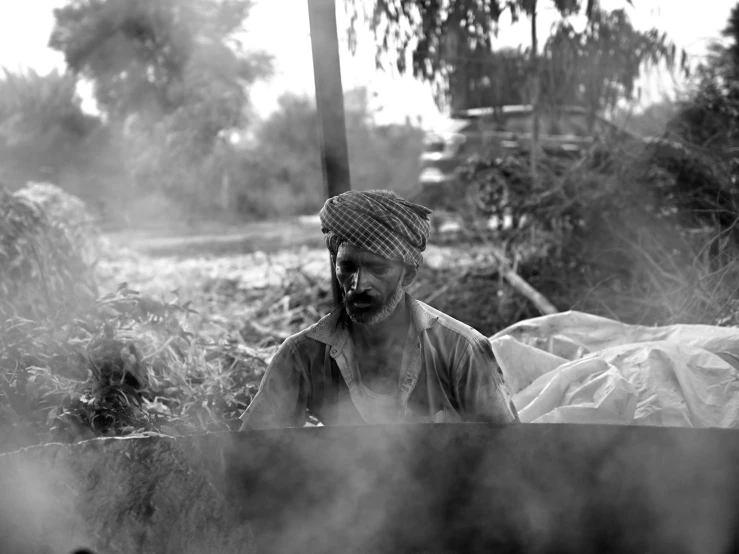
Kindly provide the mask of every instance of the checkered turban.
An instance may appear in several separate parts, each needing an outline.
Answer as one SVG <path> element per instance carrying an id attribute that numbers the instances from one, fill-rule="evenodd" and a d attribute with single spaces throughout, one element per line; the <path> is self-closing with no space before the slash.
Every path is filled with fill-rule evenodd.
<path id="1" fill-rule="evenodd" d="M 388 191 L 371 191 L 365 192 L 351 191 L 328 199 L 320 213 L 321 227 L 327 247 L 335 255 L 341 242 L 346 242 L 391 260 L 399 261 L 418 267 L 424 261 L 421 252 L 425 250 L 430 230 L 429 216 L 432 212 L 426 207 L 409 202 Z"/>

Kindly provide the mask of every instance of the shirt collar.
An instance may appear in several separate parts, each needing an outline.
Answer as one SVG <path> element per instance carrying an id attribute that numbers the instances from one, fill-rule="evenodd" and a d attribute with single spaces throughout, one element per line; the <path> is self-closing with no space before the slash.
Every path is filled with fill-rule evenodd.
<path id="1" fill-rule="evenodd" d="M 348 336 L 348 328 L 346 324 L 346 315 L 343 303 L 309 328 L 306 333 L 307 337 L 341 350 Z M 409 306 L 412 324 L 416 330 L 417 336 L 436 324 L 438 317 L 434 309 L 406 294 L 406 300 Z"/>

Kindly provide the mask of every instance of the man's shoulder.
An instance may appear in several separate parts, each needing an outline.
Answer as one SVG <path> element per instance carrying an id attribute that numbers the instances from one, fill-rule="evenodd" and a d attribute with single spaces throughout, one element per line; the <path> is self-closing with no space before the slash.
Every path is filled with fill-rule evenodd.
<path id="1" fill-rule="evenodd" d="M 434 325 L 427 325 L 428 333 L 432 335 L 437 334 L 440 338 L 454 339 L 454 338 L 463 340 L 471 344 L 477 344 L 481 342 L 487 342 L 488 340 L 484 335 L 467 324 L 458 320 L 447 314 L 416 299 L 413 299 L 414 309 L 420 316 L 420 320 L 433 321 Z"/>
<path id="2" fill-rule="evenodd" d="M 342 314 L 341 307 L 339 307 L 324 316 L 318 321 L 310 326 L 287 338 L 285 342 L 297 347 L 307 342 L 317 342 L 325 344 L 333 344 L 337 339 Z"/>

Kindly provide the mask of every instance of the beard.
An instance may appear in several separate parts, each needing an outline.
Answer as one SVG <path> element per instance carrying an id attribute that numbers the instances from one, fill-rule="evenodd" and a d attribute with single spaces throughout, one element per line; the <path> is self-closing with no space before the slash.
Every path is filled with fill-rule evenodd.
<path id="1" fill-rule="evenodd" d="M 364 309 L 358 309 L 353 306 L 352 302 L 366 302 L 371 303 L 371 299 L 367 298 L 361 298 L 351 295 L 347 295 L 345 304 L 347 313 L 352 321 L 359 324 L 370 325 L 376 325 L 386 320 L 389 316 L 393 314 L 402 299 L 404 295 L 404 289 L 402 285 L 403 275 L 400 276 L 396 289 L 391 297 L 383 304 L 378 307 L 372 307 Z"/>

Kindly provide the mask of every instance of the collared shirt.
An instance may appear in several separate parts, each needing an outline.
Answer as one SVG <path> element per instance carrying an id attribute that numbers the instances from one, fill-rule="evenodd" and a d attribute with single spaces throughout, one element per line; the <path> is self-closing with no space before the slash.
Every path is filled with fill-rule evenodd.
<path id="1" fill-rule="evenodd" d="M 398 360 L 401 371 L 397 400 L 398 415 L 391 420 L 404 423 L 427 422 L 483 422 L 506 423 L 518 421 L 518 417 L 487 338 L 470 327 L 431 307 L 406 295 L 411 322 L 402 360 Z M 269 365 L 261 383 L 259 392 L 241 417 L 243 429 L 286 427 L 301 427 L 306 423 L 306 408 L 325 425 L 359 425 L 374 422 L 363 388 L 343 306 L 336 309 L 311 327 L 292 336 L 283 343 Z"/>

